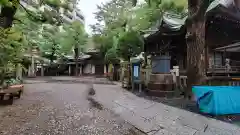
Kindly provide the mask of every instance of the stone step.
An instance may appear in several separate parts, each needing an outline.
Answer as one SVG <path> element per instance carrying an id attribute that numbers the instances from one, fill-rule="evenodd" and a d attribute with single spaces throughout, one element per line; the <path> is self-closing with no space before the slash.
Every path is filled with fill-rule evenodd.
<path id="1" fill-rule="evenodd" d="M 148 84 L 147 88 L 150 90 L 159 90 L 168 91 L 172 91 L 174 88 L 174 84 L 170 84 L 158 83 L 148 83 Z"/>

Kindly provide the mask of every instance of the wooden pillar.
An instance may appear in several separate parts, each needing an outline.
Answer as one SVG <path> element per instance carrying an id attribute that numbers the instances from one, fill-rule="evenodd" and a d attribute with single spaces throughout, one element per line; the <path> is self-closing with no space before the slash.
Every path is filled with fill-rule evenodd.
<path id="1" fill-rule="evenodd" d="M 107 68 L 105 63 L 104 65 L 104 75 L 108 74 L 107 73 Z"/>
<path id="2" fill-rule="evenodd" d="M 35 76 L 35 62 L 34 57 L 32 57 L 31 66 L 31 76 Z"/>
<path id="3" fill-rule="evenodd" d="M 90 64 L 92 65 L 91 68 L 91 73 L 94 74 L 95 74 L 95 65 L 94 64 Z"/>
<path id="4" fill-rule="evenodd" d="M 81 77 L 82 75 L 82 63 L 80 66 L 80 73 L 79 71 Z"/>
<path id="5" fill-rule="evenodd" d="M 173 78 L 175 79 L 173 79 L 175 83 L 175 89 L 178 90 L 180 89 L 181 83 L 179 71 L 179 66 L 173 66 Z"/>
<path id="6" fill-rule="evenodd" d="M 32 77 L 35 76 L 35 70 L 34 57 L 32 55 L 31 60 L 31 64 L 28 69 L 28 76 Z"/>
<path id="7" fill-rule="evenodd" d="M 71 65 L 69 63 L 69 71 L 68 72 L 70 77 L 71 75 Z"/>
<path id="8" fill-rule="evenodd" d="M 142 93 L 142 83 L 139 83 L 139 93 Z"/>
<path id="9" fill-rule="evenodd" d="M 41 69 L 41 75 L 43 78 L 44 74 L 44 66 L 42 62 Z"/>
<path id="10" fill-rule="evenodd" d="M 16 66 L 16 79 L 22 80 L 22 68 L 20 64 L 18 63 Z"/>
<path id="11" fill-rule="evenodd" d="M 31 76 L 31 65 L 29 65 L 28 70 L 28 76 Z"/>

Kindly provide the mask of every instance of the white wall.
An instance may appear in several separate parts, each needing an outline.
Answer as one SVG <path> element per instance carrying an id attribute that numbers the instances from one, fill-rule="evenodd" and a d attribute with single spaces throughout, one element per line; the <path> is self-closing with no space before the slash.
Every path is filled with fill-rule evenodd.
<path id="1" fill-rule="evenodd" d="M 83 69 L 83 73 L 86 74 L 90 74 L 92 71 L 91 64 L 87 64 Z"/>
<path id="2" fill-rule="evenodd" d="M 92 65 L 92 69 L 91 73 L 94 74 L 95 74 L 95 65 Z"/>

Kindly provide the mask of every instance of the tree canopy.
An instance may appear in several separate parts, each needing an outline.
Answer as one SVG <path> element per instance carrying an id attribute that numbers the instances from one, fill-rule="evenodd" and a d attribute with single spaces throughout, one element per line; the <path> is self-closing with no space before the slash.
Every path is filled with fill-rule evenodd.
<path id="1" fill-rule="evenodd" d="M 185 0 L 176 1 L 172 0 L 158 0 L 160 1 L 152 0 L 146 0 L 147 3 L 143 3 L 136 6 L 132 5 L 136 5 L 137 1 L 123 0 L 112 0 L 104 4 L 98 5 L 97 12 L 94 14 L 98 22 L 92 26 L 93 36 L 95 42 L 101 51 L 103 55 L 108 61 L 112 59 L 115 61 L 117 59 L 129 60 L 130 57 L 134 57 L 142 51 L 143 51 L 143 38 L 140 32 L 147 30 L 158 22 L 161 18 L 164 12 L 167 11 L 175 12 L 181 14 L 185 13 L 184 11 L 187 7 L 187 1 Z"/>
<path id="2" fill-rule="evenodd" d="M 73 11 L 73 6 L 76 1 L 72 0 L 66 0 L 62 1 L 56 0 L 42 0 L 37 3 L 32 1 L 6 0 L 0 0 L 0 5 L 1 9 L 0 16 L 0 39 L 1 43 L 0 48 L 0 55 L 2 56 L 0 62 L 0 67 L 1 81 L 7 73 L 10 68 L 14 70 L 16 63 L 22 63 L 22 60 L 25 59 L 25 55 L 27 54 L 32 56 L 35 50 L 40 57 L 44 57 L 48 59 L 53 62 L 55 60 L 70 54 L 73 54 L 73 47 L 76 46 L 80 48 L 84 46 L 87 35 L 84 29 L 84 25 L 78 21 L 71 23 L 63 21 L 60 11 L 60 9 L 66 10 Z M 50 9 L 45 7 L 49 6 Z"/>

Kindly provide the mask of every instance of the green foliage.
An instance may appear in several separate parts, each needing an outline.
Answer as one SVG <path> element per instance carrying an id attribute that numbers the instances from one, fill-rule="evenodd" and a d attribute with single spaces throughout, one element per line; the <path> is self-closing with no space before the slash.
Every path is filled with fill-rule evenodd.
<path id="1" fill-rule="evenodd" d="M 70 25 L 66 25 L 64 29 L 65 29 L 64 38 L 67 39 L 67 42 L 66 42 L 62 45 L 66 48 L 64 49 L 69 49 L 70 52 L 73 48 L 78 48 L 79 51 L 82 52 L 85 45 L 87 41 L 88 36 L 86 32 L 85 31 L 84 27 L 80 22 L 76 21 L 74 22 Z"/>
<path id="2" fill-rule="evenodd" d="M 50 6 L 51 6 L 55 8 L 59 8 L 61 5 L 61 1 L 59 0 L 44 0 L 44 3 L 49 5 Z"/>
<path id="3" fill-rule="evenodd" d="M 52 62 L 58 58 L 56 57 L 61 55 L 60 50 L 60 43 L 58 39 L 61 37 L 60 34 L 58 27 L 56 27 L 49 25 L 51 26 L 47 26 L 43 27 L 43 29 L 41 33 L 41 35 L 38 40 L 38 46 L 42 55 L 43 56 L 51 60 L 51 62 Z"/>
<path id="4" fill-rule="evenodd" d="M 136 16 L 130 19 L 128 23 L 129 27 L 130 27 L 135 30 L 138 31 L 145 30 L 152 26 L 160 19 L 162 15 L 162 11 L 161 9 L 157 9 L 152 7 L 150 7 L 146 4 L 142 4 L 142 5 L 135 9 L 134 16 Z"/>
<path id="5" fill-rule="evenodd" d="M 105 57 L 105 59 L 106 61 L 111 63 L 115 63 L 119 61 L 119 57 L 117 53 L 117 49 L 118 39 L 119 38 L 115 37 L 114 31 L 108 32 L 110 33 L 103 35 L 104 34 L 99 34 L 93 35 L 93 40 L 95 43 L 98 50 L 99 48 L 101 55 L 101 56 Z M 119 34 L 121 34 L 120 32 Z"/>
<path id="6" fill-rule="evenodd" d="M 130 60 L 131 57 L 135 57 L 140 54 L 143 50 L 143 46 L 144 42 L 143 39 L 139 33 L 135 31 L 131 30 L 128 30 L 130 31 L 124 33 L 123 35 L 119 37 L 117 47 L 118 52 L 119 56 L 125 60 Z"/>
<path id="7" fill-rule="evenodd" d="M 174 4 L 176 6 L 181 8 L 184 7 L 182 8 L 187 8 L 187 2 L 189 1 L 185 0 L 176 0 L 178 1 L 174 0 L 145 0 L 145 1 L 149 6 L 154 7 L 160 7 L 161 5 L 170 5 Z M 138 0 L 131 0 L 134 7 L 135 5 L 136 7 Z M 161 6 L 163 7 L 165 6 Z"/>
<path id="8" fill-rule="evenodd" d="M 71 1 L 63 1 L 60 6 L 63 8 L 72 12 L 73 10 L 73 6 L 69 5 L 71 4 Z"/>
<path id="9" fill-rule="evenodd" d="M 17 31 L 17 29 L 12 28 L 10 29 L 0 29 L 0 78 L 1 80 L 0 85 L 2 85 L 4 78 L 8 73 L 11 73 L 16 70 L 14 65 L 21 62 L 21 58 L 23 57 L 24 46 L 23 41 L 23 36 L 21 32 Z"/>
<path id="10" fill-rule="evenodd" d="M 146 0 L 146 3 L 141 4 L 135 7 L 132 6 L 132 4 L 136 5 L 137 0 L 133 0 L 132 3 L 128 0 L 111 0 L 105 4 L 99 5 L 98 10 L 95 14 L 98 21 L 92 28 L 94 33 L 93 37 L 95 42 L 102 53 L 106 60 L 110 62 L 119 59 L 129 60 L 130 58 L 139 54 L 143 49 L 143 39 L 139 32 L 143 31 L 148 29 L 157 23 L 161 18 L 164 12 L 167 11 L 175 12 L 181 14 L 184 12 L 187 7 L 187 0 Z"/>
<path id="11" fill-rule="evenodd" d="M 13 85 L 21 84 L 21 80 L 12 78 L 8 79 L 5 79 L 3 83 L 3 86 L 6 87 Z"/>
<path id="12" fill-rule="evenodd" d="M 44 11 L 44 13 L 39 10 L 33 10 L 31 14 L 37 15 L 35 14 L 38 13 L 46 18 L 48 18 L 46 22 L 37 21 L 32 18 L 32 16 L 27 13 L 22 9 L 20 9 L 18 13 L 17 11 L 16 17 L 21 19 L 21 23 L 17 23 L 16 26 L 20 28 L 26 36 L 27 38 L 29 48 L 37 48 L 39 49 L 41 55 L 51 60 L 52 61 L 65 55 L 71 54 L 73 49 L 73 46 L 79 43 L 83 45 L 86 39 L 86 33 L 85 33 L 83 25 L 79 23 L 75 22 L 71 25 L 63 24 L 59 26 L 57 26 L 55 22 L 58 22 L 57 17 L 57 13 L 53 13 L 54 11 L 50 13 L 49 11 Z M 31 49 L 28 51 L 32 52 L 31 51 Z M 80 41 L 83 40 L 84 38 L 84 41 Z"/>
<path id="13" fill-rule="evenodd" d="M 23 49 L 23 37 L 22 33 L 13 28 L 9 29 L 0 29 L 0 55 L 1 53 L 0 60 L 0 64 L 1 68 L 7 68 L 3 66 L 7 64 L 10 62 L 14 63 L 20 60 L 22 55 Z"/>
<path id="14" fill-rule="evenodd" d="M 110 63 L 114 63 L 113 64 L 121 62 L 120 61 L 120 60 L 117 53 L 117 49 L 113 47 L 113 48 L 108 49 L 105 56 L 105 60 Z"/>
<path id="15" fill-rule="evenodd" d="M 97 49 L 99 49 L 102 55 L 102 56 L 106 56 L 105 55 L 109 48 L 110 50 L 113 44 L 112 39 L 113 38 L 108 35 L 95 34 L 97 35 L 93 35 L 93 41 L 95 42 Z"/>
<path id="16" fill-rule="evenodd" d="M 95 42 L 100 50 L 103 56 L 105 56 L 105 60 L 109 62 L 114 63 L 120 59 L 129 60 L 129 58 L 141 52 L 143 44 L 143 41 L 138 31 L 143 30 L 147 28 L 151 25 L 151 20 L 152 15 L 146 14 L 150 12 L 150 7 L 146 5 L 141 6 L 145 8 L 134 9 L 129 1 L 121 0 L 113 0 L 109 2 L 98 7 L 98 12 L 95 12 L 96 18 L 99 22 L 94 26 L 93 26 L 95 34 L 93 37 Z M 106 24 L 104 26 L 99 24 Z M 155 11 L 152 8 L 151 11 Z M 99 27 L 103 27 L 100 30 Z"/>
<path id="17" fill-rule="evenodd" d="M 0 5 L 7 6 L 12 6 L 12 3 L 8 0 L 0 0 Z"/>
<path id="18" fill-rule="evenodd" d="M 52 60 L 59 58 L 72 52 L 73 46 L 81 48 L 85 43 L 87 39 L 87 36 L 82 25 L 76 22 L 69 26 L 63 31 L 59 28 L 64 26 L 61 17 L 57 10 L 61 7 L 72 11 L 71 3 L 75 1 L 69 0 L 60 1 L 58 0 L 44 0 L 39 3 L 31 6 L 38 8 L 31 8 L 22 6 L 24 5 L 19 6 L 19 0 L 0 0 L 0 5 L 2 8 L 7 6 L 11 7 L 18 8 L 17 12 L 12 15 L 14 15 L 14 19 L 12 27 L 7 29 L 0 29 L 0 81 L 1 79 L 0 85 L 4 84 L 4 79 L 9 73 L 14 74 L 16 66 L 20 63 L 24 64 L 25 66 L 29 64 L 30 60 L 26 57 L 24 57 L 24 54 L 33 54 L 35 50 L 39 51 L 40 55 L 48 58 Z M 41 4 L 47 4 L 55 9 L 51 11 L 45 10 L 40 10 Z M 4 17 L 13 17 L 5 15 Z"/>
<path id="19" fill-rule="evenodd" d="M 59 9 L 61 7 L 65 9 L 73 11 L 72 10 L 74 9 L 70 6 L 71 2 L 74 2 L 70 0 L 44 0 L 43 3 L 48 5 L 56 9 Z"/>

